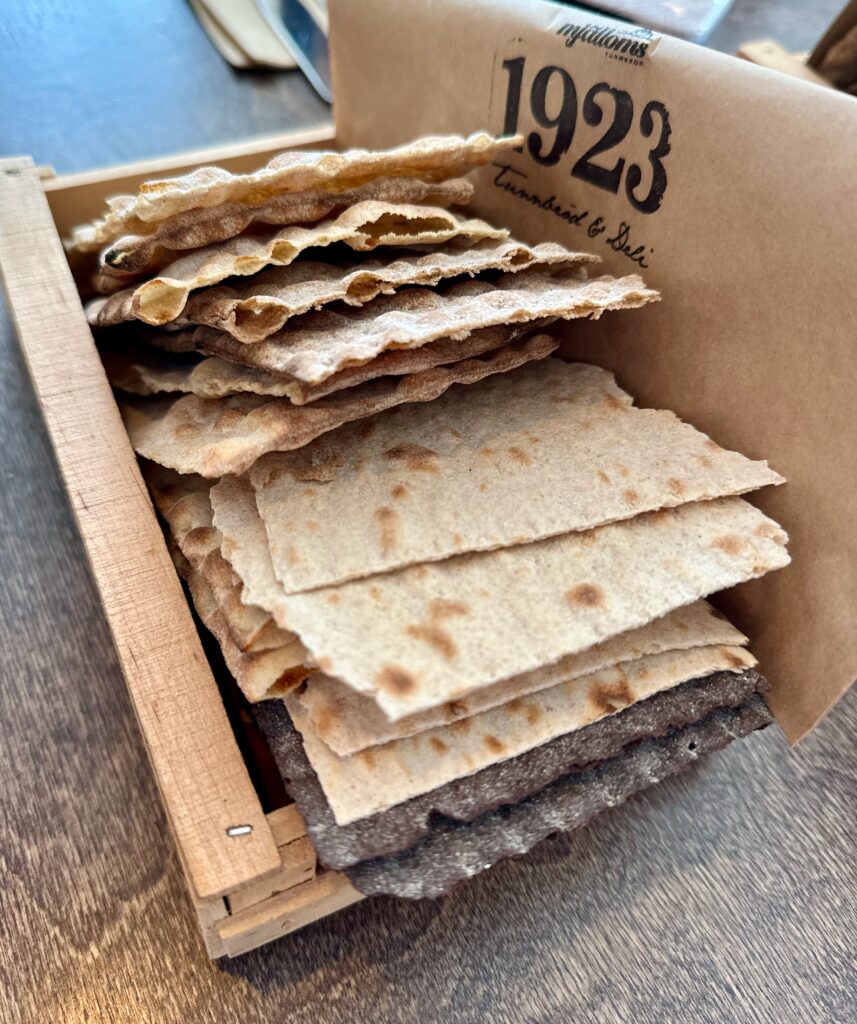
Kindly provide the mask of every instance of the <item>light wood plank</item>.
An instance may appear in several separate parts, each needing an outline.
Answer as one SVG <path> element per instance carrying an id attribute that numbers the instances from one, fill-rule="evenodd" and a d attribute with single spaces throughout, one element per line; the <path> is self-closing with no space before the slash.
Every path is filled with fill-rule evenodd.
<path id="1" fill-rule="evenodd" d="M 273 896 L 306 882 L 315 877 L 317 863 L 315 850 L 308 837 L 302 837 L 280 847 L 281 865 L 278 871 L 264 879 L 239 889 L 228 897 L 229 911 L 234 914 L 247 909 L 268 899 Z"/>
<path id="2" fill-rule="evenodd" d="M 267 815 L 268 823 L 272 831 L 277 846 L 281 847 L 293 841 L 306 835 L 306 826 L 295 804 L 289 804 L 272 812 Z"/>
<path id="3" fill-rule="evenodd" d="M 202 899 L 222 895 L 279 867 L 279 854 L 237 746 L 103 370 L 70 275 L 37 172 L 31 161 L 0 161 L 0 267 L 20 341 L 101 596 L 162 796 L 195 894 Z M 227 828 L 248 825 L 250 832 L 232 837 Z"/>
<path id="4" fill-rule="evenodd" d="M 332 148 L 334 141 L 333 125 L 326 123 L 315 128 L 264 137 L 245 142 L 181 153 L 177 155 L 73 174 L 58 176 L 43 183 L 58 232 L 62 238 L 75 226 L 102 215 L 107 196 L 134 192 L 141 183 L 152 178 L 169 177 L 185 173 L 199 166 L 215 164 L 236 173 L 246 173 L 262 166 L 275 155 L 285 150 L 298 150 L 308 148 Z"/>
<path id="5" fill-rule="evenodd" d="M 351 884 L 345 875 L 337 872 L 325 872 L 312 880 L 273 897 L 247 910 L 229 917 L 217 926 L 226 954 L 232 958 L 291 932 L 360 900 L 364 897 Z"/>

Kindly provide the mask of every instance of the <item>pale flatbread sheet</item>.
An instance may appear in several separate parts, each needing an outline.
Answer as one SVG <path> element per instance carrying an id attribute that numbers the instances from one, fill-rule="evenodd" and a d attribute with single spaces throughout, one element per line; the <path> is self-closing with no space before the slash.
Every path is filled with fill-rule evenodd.
<path id="1" fill-rule="evenodd" d="M 261 608 L 243 603 L 241 599 L 241 581 L 221 556 L 221 538 L 213 523 L 208 482 L 197 476 L 184 476 L 148 463 L 144 468 L 145 476 L 156 507 L 165 521 L 180 552 L 209 589 L 221 612 L 232 643 L 239 652 L 258 652 L 286 646 L 295 640 L 294 635 L 276 625 L 270 614 Z"/>
<path id="2" fill-rule="evenodd" d="M 590 530 L 494 551 L 463 555 L 296 595 L 283 595 L 273 613 L 279 624 L 297 633 L 320 669 L 373 698 L 391 720 L 461 698 L 479 688 L 548 665 L 708 595 L 788 564 L 785 531 L 741 498 L 731 497 L 679 506 Z"/>
<path id="3" fill-rule="evenodd" d="M 250 471 L 259 510 L 267 529 L 275 571 L 286 592 L 295 593 L 458 554 L 519 544 L 571 531 L 580 531 L 661 508 L 740 493 L 784 481 L 766 465 L 722 448 L 670 412 L 637 408 L 607 369 L 550 358 L 514 373 L 490 378 L 467 390 L 453 389 L 429 404 L 397 408 L 367 423 L 350 424 L 317 439 L 307 449 L 264 456 Z M 305 481 L 305 465 L 330 467 L 325 479 L 308 487 Z"/>
<path id="4" fill-rule="evenodd" d="M 206 478 L 242 473 L 266 452 L 301 448 L 319 435 L 352 420 L 363 418 L 404 403 L 434 400 L 453 384 L 472 384 L 492 374 L 509 371 L 531 360 L 544 358 L 556 349 L 557 341 L 541 334 L 487 353 L 484 358 L 471 359 L 399 377 L 384 377 L 338 393 L 308 405 L 296 406 L 286 399 L 247 394 L 232 395 L 221 399 L 203 399 L 191 394 L 177 399 L 131 399 L 120 406 L 131 442 L 141 456 L 185 474 L 197 473 Z"/>
<path id="5" fill-rule="evenodd" d="M 442 243 L 454 238 L 468 238 L 474 241 L 508 237 L 507 230 L 494 228 L 479 219 L 466 219 L 441 207 L 365 202 L 349 208 L 335 218 L 306 227 L 290 226 L 262 235 L 247 234 L 188 253 L 163 268 L 157 276 L 125 289 L 122 282 L 111 276 L 97 275 L 94 281 L 95 290 L 107 294 L 123 289 L 117 296 L 118 309 L 129 308 L 133 318 L 155 325 L 162 325 L 174 320 L 181 314 L 192 291 L 216 284 L 229 277 L 253 275 L 265 267 L 289 265 L 305 250 L 325 247 L 339 243 L 357 251 L 369 251 L 381 246 L 404 246 Z M 89 303 L 86 315 L 98 317 L 100 308 Z"/>
<path id="6" fill-rule="evenodd" d="M 243 392 L 289 398 L 295 405 L 301 405 L 382 376 L 400 376 L 478 356 L 507 344 L 529 331 L 533 325 L 526 324 L 487 328 L 474 332 L 461 341 L 445 339 L 414 349 L 394 349 L 382 353 L 370 362 L 340 370 L 318 385 L 311 385 L 291 377 L 281 376 L 216 357 L 197 358 L 165 353 L 140 344 L 102 351 L 102 357 L 109 380 L 115 388 L 140 396 L 174 392 L 195 394 L 203 398 L 219 398 Z"/>
<path id="7" fill-rule="evenodd" d="M 298 687 L 311 670 L 303 665 L 304 650 L 299 641 L 293 640 L 285 646 L 254 652 L 243 652 L 234 644 L 226 618 L 216 599 L 213 591 L 201 574 L 192 569 L 187 580 L 196 611 L 201 621 L 218 642 L 228 669 L 249 701 L 254 702 L 283 696 Z"/>
<path id="8" fill-rule="evenodd" d="M 742 671 L 756 664 L 752 655 L 742 648 L 717 646 L 652 655 L 565 682 L 477 715 L 340 758 L 314 732 L 311 721 L 296 694 L 285 698 L 290 715 L 303 740 L 304 749 L 339 825 L 344 825 L 382 811 L 457 779 L 518 755 L 581 728 L 684 681 L 722 671 Z"/>
<path id="9" fill-rule="evenodd" d="M 620 634 L 580 653 L 563 658 L 554 664 L 478 690 L 466 697 L 392 722 L 382 713 L 373 699 L 359 694 L 343 683 L 320 673 L 311 676 L 299 695 L 300 701 L 310 719 L 313 731 L 334 753 L 343 756 L 455 722 L 563 682 L 606 669 L 617 664 L 661 653 L 703 647 L 744 645 L 748 639 L 705 601 L 697 601 L 627 633 Z"/>
<path id="10" fill-rule="evenodd" d="M 218 167 L 201 167 L 181 177 L 145 182 L 135 196 L 121 195 L 108 199 L 109 212 L 103 219 L 76 229 L 69 244 L 69 249 L 95 248 L 129 233 L 146 233 L 155 224 L 186 210 L 236 203 L 259 205 L 279 194 L 314 189 L 341 192 L 383 177 L 416 177 L 428 181 L 440 181 L 460 176 L 473 168 L 489 163 L 502 152 L 521 143 L 521 137 L 495 138 L 480 132 L 469 137 L 441 136 L 426 137 L 389 151 L 350 150 L 343 153 L 323 152 L 285 152 L 273 158 L 266 167 L 249 174 L 236 175 Z"/>
<path id="11" fill-rule="evenodd" d="M 293 317 L 341 301 L 354 306 L 363 305 L 381 294 L 392 294 L 406 285 L 430 287 L 447 278 L 467 275 L 472 277 L 489 270 L 518 272 L 534 266 L 562 265 L 577 266 L 598 262 L 597 256 L 572 252 L 554 243 L 543 243 L 532 247 L 510 239 L 489 239 L 473 245 L 459 239 L 430 250 L 404 253 L 391 251 L 392 259 L 385 262 L 377 259 L 341 263 L 299 260 L 284 267 L 273 267 L 238 283 L 205 289 L 191 295 L 182 314 L 174 321 L 175 326 L 204 325 L 226 332 L 240 342 L 255 344 L 276 333 Z M 112 305 L 109 301 L 97 311 L 96 325 L 113 323 L 132 318 L 130 301 Z"/>
<path id="12" fill-rule="evenodd" d="M 368 362 L 387 349 L 415 348 L 442 339 L 463 340 L 473 331 L 490 326 L 531 323 L 548 318 L 599 318 L 604 311 L 637 308 L 659 298 L 658 293 L 646 287 L 639 277 L 584 279 L 578 270 L 532 268 L 516 274 L 502 274 L 495 284 L 479 280 L 459 282 L 438 290 L 415 287 L 377 298 L 363 307 L 342 312 L 327 310 L 308 314 L 261 343 L 245 346 L 226 333 L 206 327 L 162 334 L 166 348 L 177 350 L 196 350 L 276 374 L 297 378 L 312 384 L 320 383 L 343 368 Z"/>
<path id="13" fill-rule="evenodd" d="M 188 210 L 147 227 L 155 227 L 152 233 L 130 234 L 118 239 L 101 252 L 99 262 L 100 270 L 109 275 L 126 278 L 151 272 L 169 259 L 172 252 L 204 247 L 239 235 L 252 225 L 282 226 L 313 223 L 359 202 L 372 201 L 440 206 L 464 205 L 472 198 L 473 185 L 465 179 L 456 179 L 446 182 L 424 182 L 415 178 L 384 178 L 338 193 L 317 189 L 276 196 L 259 205 L 228 203 L 213 207 Z M 100 243 L 92 242 L 92 248 L 100 248 Z"/>

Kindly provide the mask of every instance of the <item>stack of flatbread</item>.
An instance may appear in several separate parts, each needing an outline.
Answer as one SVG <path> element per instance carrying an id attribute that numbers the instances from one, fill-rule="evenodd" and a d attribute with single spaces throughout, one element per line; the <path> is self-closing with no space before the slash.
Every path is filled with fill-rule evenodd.
<path id="1" fill-rule="evenodd" d="M 387 153 L 283 155 L 254 175 L 236 176 L 209 168 L 114 201 L 105 219 L 77 231 L 69 247 L 95 260 L 85 285 L 104 293 L 87 304 L 132 439 L 200 619 L 219 641 L 227 665 L 251 703 L 323 864 L 344 871 L 362 892 L 429 897 L 560 830 L 577 828 L 596 814 L 771 720 L 746 637 L 705 601 L 707 596 L 788 564 L 785 532 L 740 496 L 783 480 L 765 464 L 726 450 L 669 412 L 638 408 L 605 369 L 559 360 L 548 324 L 641 305 L 658 297 L 635 276 L 615 279 L 592 273 L 596 258 L 550 243 L 528 246 L 461 210 L 473 191 L 464 174 L 515 140 L 430 138 Z"/>

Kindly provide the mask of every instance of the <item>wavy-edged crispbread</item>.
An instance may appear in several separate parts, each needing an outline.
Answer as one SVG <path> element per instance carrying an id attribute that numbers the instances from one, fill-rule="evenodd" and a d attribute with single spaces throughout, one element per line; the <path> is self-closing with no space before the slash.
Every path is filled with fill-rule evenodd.
<path id="1" fill-rule="evenodd" d="M 543 243 L 532 247 L 506 239 L 488 239 L 473 245 L 461 239 L 424 251 L 390 252 L 387 260 L 328 262 L 301 259 L 282 267 L 271 267 L 247 279 L 194 292 L 172 326 L 205 325 L 225 332 L 244 344 L 255 344 L 278 332 L 291 318 L 339 301 L 359 307 L 380 294 L 391 294 L 406 285 L 432 286 L 449 277 L 479 274 L 489 270 L 517 272 L 533 266 L 562 265 L 577 266 L 598 261 L 598 257 L 572 252 L 554 243 Z M 91 325 L 102 327 L 133 319 L 134 291 L 127 289 L 111 297 L 94 300 L 86 306 Z"/>
<path id="2" fill-rule="evenodd" d="M 416 348 L 444 338 L 462 340 L 475 330 L 500 325 L 533 323 L 549 318 L 599 318 L 605 311 L 636 308 L 659 299 L 659 293 L 647 288 L 638 276 L 582 278 L 578 270 L 533 268 L 514 274 L 504 274 L 494 283 L 478 280 L 458 282 L 436 290 L 415 287 L 379 297 L 364 306 L 339 312 L 327 309 L 305 315 L 268 339 L 253 345 L 242 344 L 225 332 L 202 326 L 190 331 L 164 332 L 150 339 L 169 350 L 188 351 L 195 350 L 276 374 L 290 376 L 316 385 L 346 367 L 368 362 L 390 348 Z"/>
<path id="3" fill-rule="evenodd" d="M 191 353 L 166 353 L 144 345 L 127 344 L 103 351 L 102 357 L 110 382 L 115 388 L 141 396 L 174 392 L 198 395 L 203 398 L 218 398 L 243 392 L 289 398 L 295 405 L 302 405 L 382 376 L 401 376 L 475 357 L 508 344 L 535 327 L 543 327 L 545 320 L 536 324 L 506 325 L 474 331 L 463 340 L 442 339 L 415 349 L 393 349 L 383 352 L 369 362 L 338 371 L 320 384 L 313 385 L 285 375 L 277 375 L 215 356 L 198 358 Z"/>
<path id="4" fill-rule="evenodd" d="M 497 155 L 521 142 L 521 137 L 495 138 L 481 131 L 465 139 L 459 136 L 428 136 L 388 151 L 349 150 L 343 153 L 327 152 L 287 152 L 277 155 L 264 167 L 252 173 L 237 175 L 218 167 L 202 167 L 177 178 L 149 181 L 142 184 L 136 196 L 122 195 L 108 199 L 109 214 L 102 219 L 75 229 L 68 245 L 69 250 L 98 247 L 128 233 L 147 233 L 151 226 L 183 211 L 235 202 L 251 206 L 260 205 L 276 195 L 313 189 L 341 192 L 383 177 L 415 177 L 430 181 L 441 181 L 459 176 L 474 168 L 488 163 Z"/>
<path id="5" fill-rule="evenodd" d="M 150 226 L 156 229 L 150 233 L 127 235 L 115 241 L 100 253 L 99 266 L 105 274 L 125 278 L 151 272 L 169 259 L 169 253 L 204 247 L 236 236 L 255 225 L 282 226 L 313 223 L 359 202 L 376 201 L 449 207 L 466 204 L 472 198 L 473 185 L 462 178 L 444 182 L 426 182 L 413 178 L 382 178 L 339 193 L 319 189 L 280 195 L 254 206 L 238 203 L 188 210 Z M 101 247 L 99 242 L 91 242 L 92 247 Z"/>
<path id="6" fill-rule="evenodd" d="M 178 398 L 129 399 L 120 406 L 132 444 L 141 456 L 185 474 L 196 473 L 208 478 L 243 472 L 266 452 L 301 448 L 319 435 L 352 420 L 364 418 L 403 403 L 433 400 L 454 384 L 472 384 L 492 374 L 506 372 L 532 360 L 545 358 L 557 348 L 557 340 L 544 335 L 537 335 L 490 352 L 483 356 L 398 377 L 383 377 L 337 393 L 307 405 L 296 406 L 287 399 L 247 394 L 232 395 L 219 399 L 203 399 L 191 394 Z"/>

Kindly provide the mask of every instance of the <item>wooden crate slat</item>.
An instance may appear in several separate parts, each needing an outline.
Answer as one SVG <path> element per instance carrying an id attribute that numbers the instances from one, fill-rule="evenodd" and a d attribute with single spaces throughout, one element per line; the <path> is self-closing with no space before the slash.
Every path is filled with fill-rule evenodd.
<path id="1" fill-rule="evenodd" d="M 12 315 L 107 616 L 161 791 L 195 895 L 202 899 L 224 894 L 279 868 L 279 853 L 241 757 L 107 381 L 96 352 L 36 169 L 31 160 L 0 160 L 0 264 Z M 243 835 L 227 835 L 232 826 L 251 826 Z"/>
<path id="2" fill-rule="evenodd" d="M 292 888 L 246 910 L 226 918 L 216 926 L 225 953 L 231 957 L 237 956 L 298 929 L 316 920 L 361 900 L 363 896 L 351 884 L 344 874 L 328 871 L 307 882 Z"/>

